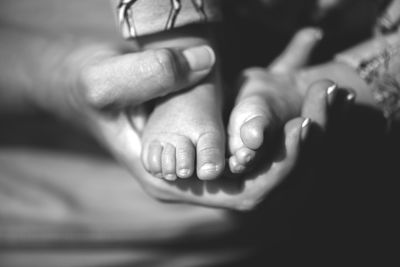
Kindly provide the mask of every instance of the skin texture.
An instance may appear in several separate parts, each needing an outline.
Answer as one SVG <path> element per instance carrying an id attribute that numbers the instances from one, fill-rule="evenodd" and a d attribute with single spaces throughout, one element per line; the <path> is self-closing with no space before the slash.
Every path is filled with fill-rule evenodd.
<path id="1" fill-rule="evenodd" d="M 141 157 L 145 169 L 155 177 L 162 178 L 173 181 L 179 177 L 184 179 L 194 176 L 202 180 L 210 180 L 218 178 L 224 169 L 225 165 L 225 133 L 222 121 L 222 103 L 221 99 L 222 89 L 218 70 L 214 69 L 210 75 L 199 83 L 181 93 L 167 96 L 156 101 L 155 108 L 151 113 L 142 134 L 142 142 L 143 148 Z M 202 35 L 198 33 L 208 29 L 196 28 L 187 28 L 184 32 L 162 33 L 139 40 L 142 45 L 143 49 L 180 48 L 204 45 L 208 48 L 212 47 L 210 36 L 206 33 Z M 216 60 L 215 53 L 210 49 L 210 54 L 201 55 L 214 63 Z M 187 34 L 193 31 L 194 34 Z"/>
<path id="2" fill-rule="evenodd" d="M 309 55 L 314 47 L 321 38 L 321 33 L 318 29 L 308 28 L 300 31 L 296 34 L 284 53 L 279 57 L 266 69 L 260 68 L 247 69 L 240 78 L 242 88 L 236 101 L 236 105 L 232 111 L 228 125 L 230 158 L 229 163 L 230 170 L 234 173 L 243 173 L 256 157 L 259 150 L 263 148 L 267 150 L 260 153 L 268 153 L 268 149 L 272 150 L 272 146 L 277 133 L 284 122 L 293 117 L 300 112 L 297 109 L 302 96 L 294 94 L 292 89 L 298 87 L 294 72 L 298 69 L 302 68 L 307 63 Z"/>
<path id="3" fill-rule="evenodd" d="M 284 155 L 270 151 L 269 160 L 260 163 L 258 170 L 235 180 L 225 176 L 217 181 L 201 181 L 197 179 L 183 180 L 173 183 L 153 177 L 142 166 L 140 156 L 142 147 L 139 127 L 134 127 L 134 122 L 141 121 L 144 125 L 147 117 L 135 111 L 140 104 L 165 95 L 194 86 L 211 72 L 212 62 L 200 72 L 190 68 L 204 59 L 197 52 L 188 57 L 189 52 L 185 49 L 152 49 L 140 52 L 127 45 L 121 45 L 114 29 L 105 25 L 112 25 L 112 14 L 104 11 L 109 9 L 108 5 L 99 13 L 105 15 L 99 18 L 93 14 L 99 14 L 92 9 L 88 16 L 73 16 L 63 6 L 64 1 L 58 1 L 53 7 L 60 12 L 57 16 L 49 18 L 43 15 L 51 10 L 49 4 L 36 9 L 44 12 L 42 17 L 22 7 L 32 5 L 31 1 L 2 1 L 0 7 L 3 24 L 1 28 L 0 56 L 0 78 L 1 108 L 13 113 L 30 111 L 32 107 L 39 108 L 61 118 L 67 119 L 93 134 L 99 141 L 141 184 L 144 189 L 157 199 L 241 210 L 252 210 L 279 184 L 294 170 L 302 143 L 299 138 L 304 117 L 310 117 L 315 123 L 326 123 L 322 114 L 326 114 L 327 109 L 325 100 L 327 85 L 318 86 L 309 93 L 309 86 L 316 80 L 330 78 L 342 85 L 354 88 L 359 96 L 356 103 L 371 106 L 376 105 L 368 96 L 366 85 L 350 68 L 342 64 L 331 62 L 321 65 L 294 71 L 298 87 L 292 87 L 294 100 L 288 108 L 291 115 L 286 117 L 288 121 L 279 121 L 283 130 L 277 151 L 287 151 Z M 252 82 L 246 84 L 250 87 L 261 84 L 269 88 L 271 101 L 284 104 L 277 92 L 291 92 L 283 89 L 277 84 L 270 86 L 277 74 L 272 75 L 264 69 L 246 71 L 258 75 L 248 75 Z M 293 47 L 278 58 L 276 64 L 290 70 L 299 65 L 287 60 L 305 49 Z M 181 66 L 170 73 L 165 72 L 165 66 L 171 65 Z M 80 1 L 78 6 L 83 5 L 90 9 L 90 1 Z M 104 25 L 103 29 L 95 28 L 99 25 Z"/>
<path id="4" fill-rule="evenodd" d="M 140 155 L 137 151 L 123 150 L 114 151 L 115 156 L 126 164 L 148 193 L 158 199 L 171 202 L 186 202 L 209 206 L 241 210 L 250 210 L 254 208 L 279 184 L 292 172 L 298 159 L 302 142 L 307 138 L 307 125 L 303 128 L 304 118 L 294 116 L 294 119 L 289 120 L 284 127 L 282 142 L 278 144 L 278 153 L 271 153 L 269 162 L 262 162 L 257 170 L 250 173 L 241 179 L 233 179 L 225 175 L 214 181 L 203 181 L 195 179 L 179 179 L 173 182 L 169 182 L 149 175 L 141 165 L 128 165 L 139 160 Z M 307 105 L 315 108 L 304 108 L 300 115 L 306 117 L 310 117 L 324 128 L 326 124 L 326 113 L 327 109 L 326 90 L 333 84 L 330 82 L 321 82 L 310 89 L 311 93 L 306 95 Z M 307 51 L 298 49 L 300 46 L 305 48 L 314 44 L 309 38 L 295 38 L 294 42 L 281 58 L 274 64 L 288 70 L 297 68 L 302 62 L 286 61 L 300 51 Z M 246 94 L 254 91 L 254 85 L 265 84 L 270 74 L 262 69 L 248 70 L 248 74 L 254 73 L 258 74 L 250 76 L 252 81 L 248 86 L 243 86 L 241 93 L 243 100 L 239 95 L 238 103 L 247 100 Z M 118 147 L 129 142 L 140 144 L 140 134 L 127 130 L 126 135 L 120 144 L 114 141 L 113 146 Z M 275 94 L 281 91 L 279 86 L 271 88 L 271 96 L 268 100 L 277 101 L 285 95 Z M 312 35 L 314 31 L 306 30 L 300 35 Z M 110 127 L 109 137 L 118 134 Z M 291 106 L 285 108 L 290 110 L 296 102 L 290 101 Z M 301 104 L 295 110 L 301 110 Z M 307 57 L 297 57 L 302 60 Z M 281 102 L 285 105 L 290 102 Z M 233 116 L 232 120 L 237 119 Z"/>

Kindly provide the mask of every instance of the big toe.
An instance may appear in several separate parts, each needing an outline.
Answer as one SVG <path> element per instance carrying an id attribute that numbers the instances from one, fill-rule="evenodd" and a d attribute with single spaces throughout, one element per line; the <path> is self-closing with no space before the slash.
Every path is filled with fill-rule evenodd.
<path id="1" fill-rule="evenodd" d="M 197 175 L 199 179 L 204 180 L 210 180 L 215 179 L 221 174 L 224 169 L 225 165 L 225 144 L 224 139 L 221 133 L 217 131 L 210 131 L 212 132 L 207 132 L 201 135 L 197 143 L 196 153 L 197 157 Z"/>
<path id="2" fill-rule="evenodd" d="M 264 141 L 264 132 L 267 124 L 267 120 L 266 116 L 260 115 L 257 116 L 245 122 L 241 127 L 240 132 L 240 136 L 243 143 L 246 147 L 252 150 L 256 150 L 260 148 Z"/>

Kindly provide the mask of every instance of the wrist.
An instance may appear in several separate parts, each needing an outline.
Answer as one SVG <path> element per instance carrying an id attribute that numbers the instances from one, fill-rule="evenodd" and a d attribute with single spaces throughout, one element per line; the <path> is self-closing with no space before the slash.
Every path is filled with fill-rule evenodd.
<path id="1" fill-rule="evenodd" d="M 117 22 L 124 38 L 129 39 L 150 34 L 169 30 L 191 24 L 211 22 L 220 20 L 221 15 L 218 0 L 175 0 L 171 1 L 157 0 L 112 0 L 112 5 L 115 11 Z"/>

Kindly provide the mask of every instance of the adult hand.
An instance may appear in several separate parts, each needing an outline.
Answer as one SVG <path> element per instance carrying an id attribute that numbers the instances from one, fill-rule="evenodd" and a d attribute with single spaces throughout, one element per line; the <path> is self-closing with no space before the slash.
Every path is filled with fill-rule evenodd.
<path id="1" fill-rule="evenodd" d="M 271 100 L 282 101 L 282 96 L 291 96 L 290 91 L 299 100 L 295 102 L 295 112 L 291 111 L 292 117 L 286 119 L 286 123 L 281 122 L 284 129 L 282 135 L 277 152 L 269 156 L 269 160 L 261 164 L 260 168 L 239 178 L 234 178 L 226 176 L 214 181 L 201 181 L 197 179 L 182 179 L 170 182 L 150 176 L 139 163 L 139 156 L 127 148 L 119 151 L 123 158 L 130 159 L 137 164 L 131 166 L 132 172 L 149 194 L 160 200 L 178 202 L 187 202 L 202 205 L 239 210 L 249 210 L 254 208 L 280 183 L 293 171 L 298 161 L 303 142 L 308 134 L 310 122 L 307 118 L 325 128 L 327 121 L 327 102 L 328 92 L 331 92 L 333 83 L 328 81 L 322 81 L 312 85 L 303 99 L 292 85 L 285 89 L 285 94 L 280 94 L 282 86 L 272 86 L 280 83 L 270 83 L 271 79 L 264 79 L 263 72 L 268 78 L 272 76 L 270 72 L 264 69 L 258 69 L 259 75 L 252 77 L 252 81 L 245 86 L 264 85 L 277 94 L 271 94 Z M 314 43 L 300 33 L 295 38 L 283 55 L 272 65 L 277 69 L 291 71 L 301 66 L 305 61 Z M 137 144 L 140 144 L 139 135 L 126 136 L 125 140 L 136 140 Z M 286 108 L 292 110 L 292 105 Z M 118 146 L 124 147 L 124 143 Z M 294 61 L 293 56 L 298 59 Z"/>
<path id="2" fill-rule="evenodd" d="M 228 175 L 212 181 L 202 181 L 198 179 L 180 179 L 173 182 L 169 182 L 165 180 L 153 177 L 144 170 L 141 164 L 134 165 L 131 169 L 135 177 L 139 180 L 146 191 L 155 198 L 163 201 L 174 202 L 183 202 L 214 207 L 245 211 L 253 209 L 268 196 L 270 192 L 274 189 L 286 178 L 294 171 L 309 133 L 311 122 L 317 123 L 323 129 L 325 129 L 328 117 L 327 114 L 328 110 L 327 91 L 334 83 L 327 81 L 321 81 L 312 85 L 305 98 L 303 110 L 300 116 L 290 120 L 285 124 L 281 141 L 278 145 L 278 150 L 266 160 L 260 164 L 259 168 L 240 177 L 232 177 Z M 140 158 L 136 155 L 128 154 L 130 150 L 124 150 L 125 158 L 131 158 L 138 162 Z M 303 119 L 306 117 L 311 119 Z"/>
<path id="3" fill-rule="evenodd" d="M 127 54 L 120 54 L 118 50 L 106 47 L 87 49 L 92 56 L 88 59 L 84 56 L 83 65 L 78 74 L 78 81 L 72 91 L 73 106 L 79 113 L 84 125 L 109 149 L 114 156 L 131 170 L 136 178 L 140 176 L 133 170 L 142 164 L 138 157 L 142 151 L 139 137 L 142 127 L 145 123 L 146 115 L 137 111 L 142 104 L 155 98 L 163 96 L 191 86 L 198 82 L 210 72 L 213 67 L 215 58 L 213 50 L 207 46 L 198 46 L 183 50 L 173 49 L 159 49 Z"/>

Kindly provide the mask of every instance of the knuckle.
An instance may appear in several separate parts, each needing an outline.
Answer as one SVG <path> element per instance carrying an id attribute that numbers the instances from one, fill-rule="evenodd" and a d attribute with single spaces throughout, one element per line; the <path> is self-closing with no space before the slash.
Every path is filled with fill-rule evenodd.
<path id="1" fill-rule="evenodd" d="M 159 78 L 159 83 L 165 90 L 172 89 L 175 85 L 179 83 L 181 78 L 182 74 L 180 69 L 175 55 L 173 51 L 169 49 L 159 49 L 155 51 L 155 59 L 156 63 L 157 73 L 159 73 L 158 80 Z"/>
<path id="2" fill-rule="evenodd" d="M 91 106 L 95 108 L 103 108 L 111 103 L 110 99 L 107 93 L 110 90 L 107 90 L 107 82 L 105 81 L 101 72 L 97 66 L 90 66 L 82 69 L 82 74 L 80 80 L 83 86 L 84 90 L 84 98 L 86 102 Z"/>

